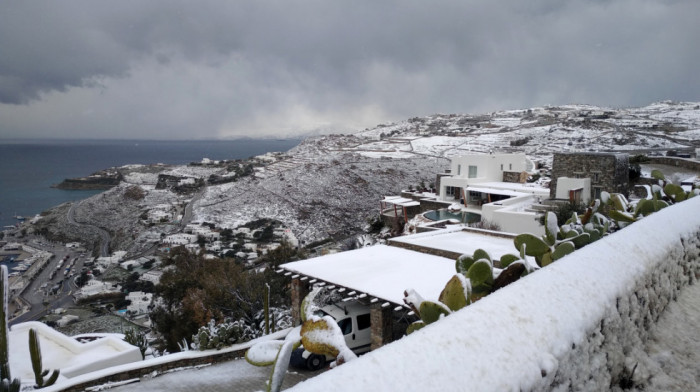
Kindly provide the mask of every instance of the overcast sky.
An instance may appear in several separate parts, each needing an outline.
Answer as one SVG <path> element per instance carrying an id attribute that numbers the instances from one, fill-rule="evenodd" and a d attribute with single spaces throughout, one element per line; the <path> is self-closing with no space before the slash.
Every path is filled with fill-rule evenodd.
<path id="1" fill-rule="evenodd" d="M 347 132 L 387 122 L 439 113 L 476 113 L 570 103 L 585 103 L 604 106 L 642 106 L 659 100 L 700 101 L 700 0 L 607 0 L 401 1 L 366 0 L 270 1 L 85 1 L 4 1 L 0 6 L 0 138 L 20 137 L 182 139 L 297 136 L 313 132 Z"/>

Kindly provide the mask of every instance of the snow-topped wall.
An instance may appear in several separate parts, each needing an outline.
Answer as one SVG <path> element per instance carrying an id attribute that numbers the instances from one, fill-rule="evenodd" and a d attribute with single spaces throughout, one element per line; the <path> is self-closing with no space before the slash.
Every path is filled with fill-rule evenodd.
<path id="1" fill-rule="evenodd" d="M 625 372 L 630 372 L 637 361 L 633 354 L 642 348 L 649 335 L 648 330 L 684 286 L 696 282 L 700 274 L 700 196 L 665 209 L 578 251 L 533 274 L 514 283 L 465 308 L 398 341 L 300 384 L 293 389 L 306 391 L 349 390 L 379 391 L 392 390 L 532 391 L 605 390 L 617 384 Z"/>

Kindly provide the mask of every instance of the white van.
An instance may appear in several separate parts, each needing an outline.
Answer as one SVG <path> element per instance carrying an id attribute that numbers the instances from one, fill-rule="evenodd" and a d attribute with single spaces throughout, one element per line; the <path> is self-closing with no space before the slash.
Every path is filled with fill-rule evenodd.
<path id="1" fill-rule="evenodd" d="M 370 351 L 371 341 L 371 330 L 370 311 L 369 307 L 356 301 L 348 301 L 325 306 L 315 313 L 317 316 L 322 317 L 327 315 L 335 319 L 343 334 L 347 345 L 356 354 L 361 354 Z M 327 361 L 331 361 L 336 358 L 326 357 L 311 353 L 300 347 L 292 353 L 290 362 L 293 366 L 300 367 L 305 367 L 311 370 L 317 370 L 325 367 Z"/>

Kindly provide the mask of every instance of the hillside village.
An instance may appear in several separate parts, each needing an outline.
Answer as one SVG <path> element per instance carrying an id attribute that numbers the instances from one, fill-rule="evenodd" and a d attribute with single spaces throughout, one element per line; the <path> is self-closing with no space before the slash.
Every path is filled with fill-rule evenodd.
<path id="1" fill-rule="evenodd" d="M 21 297 L 34 278 L 54 272 L 64 276 L 71 291 L 65 298 L 88 307 L 94 316 L 103 315 L 123 320 L 134 330 L 151 331 L 150 312 L 161 304 L 153 289 L 172 266 L 165 266 L 172 250 L 180 247 L 203 258 L 236 263 L 249 272 L 273 268 L 290 283 L 290 323 L 297 326 L 302 320 L 301 302 L 315 285 L 329 287 L 346 300 L 358 301 L 370 309 L 371 321 L 367 334 L 373 350 L 402 338 L 417 312 L 405 302 L 404 289 L 413 288 L 427 298 L 436 298 L 455 271 L 455 259 L 484 248 L 495 261 L 518 250 L 513 245 L 515 236 L 527 232 L 539 237 L 547 234 L 544 217 L 569 205 L 585 206 L 607 194 L 623 194 L 627 200 L 651 199 L 659 178 L 652 178 L 652 169 L 665 171 L 666 178 L 688 193 L 699 187 L 700 104 L 663 102 L 643 108 L 613 109 L 579 105 L 498 112 L 487 115 L 436 115 L 378 127 L 353 134 L 310 138 L 290 151 L 235 162 L 203 160 L 186 166 L 161 167 L 133 165 L 119 168 L 119 183 L 102 193 L 74 205 L 59 206 L 15 230 L 6 231 L 0 244 L 7 255 L 19 251 L 28 269 L 10 277 L 14 317 L 30 311 L 32 301 Z M 118 332 L 104 325 L 84 331 L 74 329 L 87 318 L 84 310 L 71 312 L 70 305 L 48 308 L 42 321 L 56 329 L 40 327 L 43 342 L 67 340 L 67 336 L 100 332 Z M 121 352 L 130 348 L 121 346 L 113 352 L 102 351 L 104 369 L 86 368 L 63 372 L 60 382 L 95 371 L 133 363 L 141 359 Z M 72 255 L 58 261 L 29 241 L 65 243 Z M 266 256 L 288 248 L 294 251 L 294 257 L 274 266 Z M 48 299 L 60 296 L 63 288 L 48 285 L 40 290 Z M 78 350 L 61 354 L 79 356 Z"/>

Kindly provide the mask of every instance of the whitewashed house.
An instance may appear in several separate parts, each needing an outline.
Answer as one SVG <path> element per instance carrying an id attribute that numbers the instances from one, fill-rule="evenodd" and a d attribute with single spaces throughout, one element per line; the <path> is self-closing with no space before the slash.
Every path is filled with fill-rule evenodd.
<path id="1" fill-rule="evenodd" d="M 438 201 L 453 202 L 451 209 L 479 215 L 481 220 L 496 224 L 504 231 L 515 233 L 529 232 L 537 234 L 544 233 L 543 226 L 539 224 L 539 212 L 533 210 L 531 206 L 549 198 L 549 190 L 536 185 L 520 182 L 526 174 L 527 162 L 526 154 L 503 154 L 469 155 L 453 158 L 451 165 L 451 174 L 440 178 L 440 189 Z"/>
<path id="2" fill-rule="evenodd" d="M 163 274 L 163 271 L 157 270 L 151 270 L 146 272 L 140 276 L 140 280 L 147 281 L 149 281 L 156 285 L 159 283 L 161 278 Z"/>
<path id="3" fill-rule="evenodd" d="M 126 297 L 126 300 L 132 301 L 127 307 L 127 311 L 134 315 L 139 315 L 148 313 L 149 311 L 148 307 L 152 304 L 153 293 L 146 293 L 139 291 L 129 293 Z"/>
<path id="4" fill-rule="evenodd" d="M 91 279 L 76 293 L 76 297 L 79 298 L 87 297 L 100 294 L 112 293 L 116 293 L 121 291 L 121 287 L 118 285 L 93 279 Z"/>
<path id="5" fill-rule="evenodd" d="M 174 246 L 180 246 L 195 243 L 197 240 L 197 236 L 193 234 L 177 233 L 179 234 L 172 234 L 165 237 L 162 241 L 162 243 L 167 245 Z"/>

